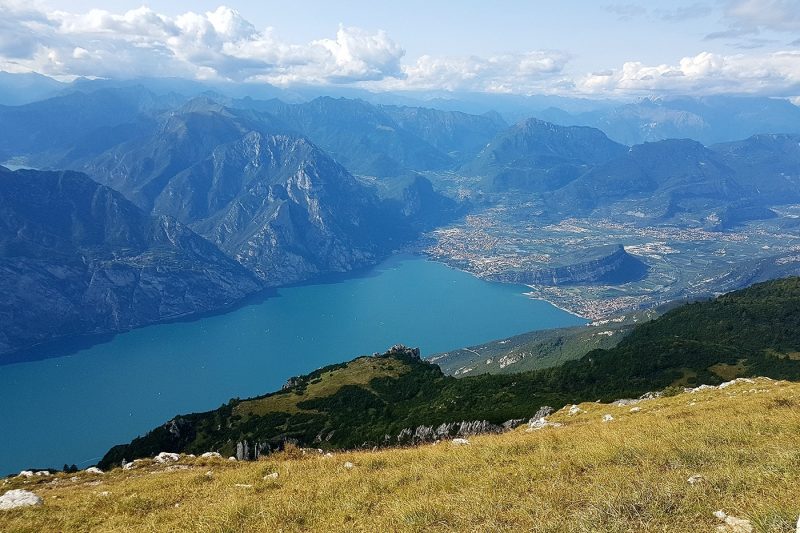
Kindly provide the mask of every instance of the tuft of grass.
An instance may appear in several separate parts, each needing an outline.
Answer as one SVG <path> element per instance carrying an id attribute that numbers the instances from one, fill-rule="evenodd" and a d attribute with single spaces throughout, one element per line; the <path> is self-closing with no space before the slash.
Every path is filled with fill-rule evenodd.
<path id="1" fill-rule="evenodd" d="M 446 442 L 412 448 L 337 453 L 332 458 L 290 447 L 286 451 L 249 463 L 181 457 L 180 464 L 189 468 L 167 470 L 165 466 L 147 462 L 130 471 L 114 470 L 102 476 L 59 474 L 51 478 L 11 479 L 1 482 L 0 492 L 14 488 L 30 489 L 44 498 L 44 506 L 0 512 L 0 531 L 194 531 L 223 532 L 278 531 L 386 531 L 681 532 L 714 531 L 719 522 L 711 514 L 717 510 L 750 520 L 757 532 L 792 532 L 800 510 L 797 474 L 800 464 L 800 410 L 795 409 L 800 396 L 800 384 L 760 379 L 720 389 L 677 394 L 639 403 L 640 412 L 608 404 L 584 403 L 581 414 L 570 416 L 565 408 L 549 418 L 564 425 L 526 433 L 525 428 L 504 434 L 471 437 L 469 445 L 456 447 Z M 699 483 L 688 484 L 689 476 L 701 475 Z M 604 414 L 612 414 L 614 421 L 602 422 Z M 263 477 L 277 471 L 278 479 Z M 345 461 L 355 465 L 352 469 L 344 468 Z"/>

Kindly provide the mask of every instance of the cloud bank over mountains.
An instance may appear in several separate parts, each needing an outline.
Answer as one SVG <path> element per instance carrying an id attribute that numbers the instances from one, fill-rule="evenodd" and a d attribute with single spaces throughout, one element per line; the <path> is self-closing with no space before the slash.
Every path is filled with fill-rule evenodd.
<path id="1" fill-rule="evenodd" d="M 0 1 L 0 69 L 12 72 L 36 72 L 55 77 L 109 77 L 170 76 L 196 79 L 265 82 L 280 86 L 305 85 L 353 85 L 374 90 L 428 90 L 585 95 L 621 95 L 645 93 L 750 93 L 793 97 L 800 94 L 800 50 L 788 43 L 785 50 L 727 55 L 702 51 L 691 57 L 676 58 L 673 64 L 650 65 L 635 61 L 603 66 L 604 70 L 589 74 L 571 71 L 571 52 L 562 50 L 534 50 L 485 56 L 452 57 L 425 55 L 413 59 L 385 32 L 341 25 L 334 35 L 302 44 L 291 43 L 278 37 L 273 28 L 259 29 L 232 8 L 222 6 L 212 11 L 167 16 L 144 6 L 121 14 L 98 9 L 83 13 L 43 10 L 28 3 Z M 800 33 L 800 2 L 793 0 L 735 0 L 727 3 L 723 13 L 730 29 L 723 33 L 756 36 L 763 31 Z M 708 14 L 704 3 L 690 10 L 653 12 L 649 15 L 671 20 Z M 622 4 L 612 8 L 623 17 L 649 16 Z M 725 37 L 721 35 L 708 35 L 707 40 Z"/>

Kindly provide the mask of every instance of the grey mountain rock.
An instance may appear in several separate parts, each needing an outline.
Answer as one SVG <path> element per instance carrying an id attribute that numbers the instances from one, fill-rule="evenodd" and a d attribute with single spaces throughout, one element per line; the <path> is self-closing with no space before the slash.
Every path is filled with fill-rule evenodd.
<path id="1" fill-rule="evenodd" d="M 0 286 L 5 297 L 0 302 L 0 353 L 5 353 L 59 337 L 82 334 L 118 332 L 145 324 L 225 307 L 262 288 L 257 279 L 211 244 L 171 217 L 149 217 L 119 194 L 94 182 L 83 174 L 68 172 L 10 171 L 0 167 Z"/>

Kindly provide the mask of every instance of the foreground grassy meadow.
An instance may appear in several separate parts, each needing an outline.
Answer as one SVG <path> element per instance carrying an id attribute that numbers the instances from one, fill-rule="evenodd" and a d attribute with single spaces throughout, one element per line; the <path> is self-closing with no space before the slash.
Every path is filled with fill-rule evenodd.
<path id="1" fill-rule="evenodd" d="M 117 469 L 102 475 L 61 474 L 48 478 L 12 478 L 0 484 L 0 494 L 15 487 L 33 491 L 44 499 L 44 506 L 0 512 L 0 531 L 199 531 L 222 532 L 279 531 L 469 531 L 683 532 L 714 531 L 723 523 L 712 514 L 718 510 L 750 521 L 755 532 L 794 532 L 800 505 L 800 384 L 758 378 L 753 382 L 660 398 L 622 406 L 594 403 L 581 404 L 582 413 L 571 415 L 566 407 L 548 418 L 564 425 L 527 432 L 525 427 L 505 434 L 471 437 L 467 446 L 445 441 L 415 448 L 340 453 L 325 457 L 313 451 L 291 450 L 251 463 L 185 457 L 165 465 L 144 461 L 132 470 Z M 608 413 L 614 420 L 602 421 Z"/>

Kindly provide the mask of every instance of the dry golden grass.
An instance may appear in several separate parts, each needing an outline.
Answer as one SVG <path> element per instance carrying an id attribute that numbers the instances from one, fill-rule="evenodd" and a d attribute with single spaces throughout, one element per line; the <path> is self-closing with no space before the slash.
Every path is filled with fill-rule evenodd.
<path id="1" fill-rule="evenodd" d="M 631 413 L 630 408 L 591 403 L 580 405 L 586 412 L 570 417 L 565 408 L 549 418 L 565 425 L 526 433 L 525 428 L 502 435 L 472 437 L 468 446 L 455 446 L 448 442 L 414 448 L 336 454 L 330 458 L 295 450 L 252 463 L 182 458 L 178 466 L 184 470 L 165 471 L 165 466 L 148 465 L 129 471 L 116 470 L 99 477 L 82 473 L 72 482 L 67 474 L 48 479 L 25 480 L 14 478 L 0 489 L 23 488 L 35 491 L 46 501 L 42 507 L 0 512 L 0 531 L 201 531 L 224 532 L 277 531 L 460 531 L 691 532 L 714 531 L 719 522 L 711 514 L 718 509 L 751 520 L 757 532 L 793 532 L 800 508 L 800 384 L 759 380 L 755 383 L 641 402 L 639 412 Z M 691 486 L 686 480 L 697 473 L 704 479 Z M 600 421 L 605 413 L 613 415 L 613 422 Z M 278 479 L 263 479 L 272 472 L 279 472 Z M 347 460 L 355 465 L 351 470 L 343 466 Z"/>

